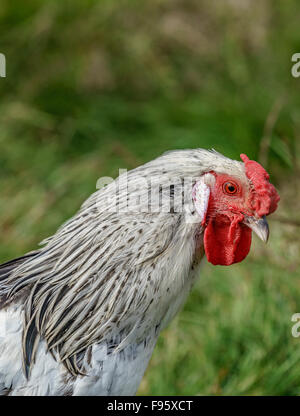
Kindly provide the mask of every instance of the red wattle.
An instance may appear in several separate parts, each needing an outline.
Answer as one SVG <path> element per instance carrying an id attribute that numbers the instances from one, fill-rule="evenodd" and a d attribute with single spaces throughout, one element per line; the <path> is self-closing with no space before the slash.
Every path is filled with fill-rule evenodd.
<path id="1" fill-rule="evenodd" d="M 240 222 L 240 218 L 237 218 L 230 222 L 226 219 L 225 221 L 214 219 L 210 220 L 204 232 L 204 245 L 206 256 L 209 262 L 215 265 L 230 265 L 241 261 L 246 257 L 250 250 L 252 233 L 250 228 L 244 225 Z"/>

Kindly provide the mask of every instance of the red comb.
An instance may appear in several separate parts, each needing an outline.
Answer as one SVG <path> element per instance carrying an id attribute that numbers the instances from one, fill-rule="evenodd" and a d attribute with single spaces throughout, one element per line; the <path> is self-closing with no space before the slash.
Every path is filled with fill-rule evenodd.
<path id="1" fill-rule="evenodd" d="M 251 182 L 255 190 L 252 200 L 252 205 L 258 215 L 261 216 L 270 214 L 276 210 L 280 198 L 275 188 L 269 181 L 269 175 L 263 167 L 257 162 L 249 159 L 246 154 L 241 154 L 240 156 L 245 165 L 246 175 Z"/>

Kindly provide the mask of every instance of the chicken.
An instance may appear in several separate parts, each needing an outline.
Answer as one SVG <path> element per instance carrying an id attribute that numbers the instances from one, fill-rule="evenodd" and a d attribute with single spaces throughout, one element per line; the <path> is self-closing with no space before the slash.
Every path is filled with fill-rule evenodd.
<path id="1" fill-rule="evenodd" d="M 232 160 L 214 151 L 194 149 L 169 152 L 146 164 L 121 175 L 113 182 L 97 191 L 86 200 L 77 214 L 67 222 L 53 236 L 41 242 L 41 248 L 0 266 L 0 395 L 132 395 L 136 393 L 160 332 L 176 314 L 184 303 L 199 273 L 199 266 L 204 255 L 213 265 L 230 265 L 243 260 L 250 250 L 252 230 L 266 242 L 270 231 L 265 217 L 276 210 L 279 197 L 266 172 L 260 164 L 241 154 L 242 162 Z"/>

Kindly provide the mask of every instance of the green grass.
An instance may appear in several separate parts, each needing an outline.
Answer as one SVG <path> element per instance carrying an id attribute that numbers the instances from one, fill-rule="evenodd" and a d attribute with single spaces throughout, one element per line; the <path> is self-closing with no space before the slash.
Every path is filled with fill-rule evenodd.
<path id="1" fill-rule="evenodd" d="M 151 364 L 140 390 L 140 394 L 201 395 L 262 395 L 290 395 L 299 394 L 299 385 L 300 381 L 299 364 L 300 355 L 299 340 L 291 336 L 291 316 L 298 309 L 300 290 L 298 276 L 294 270 L 288 271 L 284 265 L 272 263 L 272 257 L 280 254 L 276 250 L 276 245 L 271 243 L 266 250 L 256 241 L 252 244 L 259 247 L 243 264 L 226 268 L 207 266 L 203 269 L 200 281 L 191 295 L 183 311 L 162 336 L 152 358 Z M 267 262 L 261 254 L 261 249 L 268 256 Z M 277 238 L 273 227 L 272 239 Z"/>
<path id="2" fill-rule="evenodd" d="M 235 159 L 243 152 L 253 158 L 265 159 L 273 181 L 279 187 L 282 199 L 278 215 L 298 222 L 300 213 L 299 186 L 300 79 L 291 77 L 291 55 L 300 51 L 299 24 L 300 10 L 297 0 L 265 1 L 252 6 L 251 2 L 223 2 L 204 0 L 152 0 L 54 1 L 30 0 L 18 5 L 6 0 L 2 0 L 0 8 L 0 52 L 5 53 L 7 61 L 7 77 L 0 80 L 0 262 L 34 249 L 40 240 L 54 233 L 60 224 L 74 214 L 86 197 L 96 189 L 96 180 L 102 176 L 117 176 L 119 168 L 132 168 L 170 149 L 197 147 L 214 148 Z M 161 336 L 138 394 L 300 394 L 300 341 L 291 336 L 291 315 L 300 311 L 299 254 L 299 227 L 273 220 L 270 243 L 266 247 L 255 238 L 250 255 L 243 263 L 227 268 L 204 265 L 200 279 L 179 316 Z M 261 150 L 265 141 L 267 152 Z"/>

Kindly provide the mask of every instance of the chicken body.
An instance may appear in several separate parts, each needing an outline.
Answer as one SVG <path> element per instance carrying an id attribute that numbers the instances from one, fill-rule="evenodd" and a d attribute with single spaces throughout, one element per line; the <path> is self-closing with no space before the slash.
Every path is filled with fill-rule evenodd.
<path id="1" fill-rule="evenodd" d="M 176 314 L 183 304 L 199 274 L 199 267 L 205 251 L 213 264 L 230 264 L 245 258 L 249 241 L 249 228 L 242 221 L 251 219 L 252 211 L 247 200 L 255 194 L 244 163 L 229 159 L 215 152 L 197 149 L 170 152 L 120 177 L 112 183 L 93 194 L 83 205 L 77 214 L 61 227 L 54 236 L 44 241 L 41 249 L 0 266 L 0 394 L 17 395 L 135 395 L 160 332 Z M 235 207 L 217 194 L 219 178 L 225 176 L 229 194 L 228 178 L 233 178 L 244 191 L 235 197 Z M 222 253 L 212 253 L 214 237 L 218 245 L 234 242 Z M 260 216 L 255 216 L 256 222 L 269 213 L 274 194 L 270 189 L 270 202 L 264 212 L 260 206 Z M 241 213 L 237 214 L 238 204 L 242 204 Z"/>

